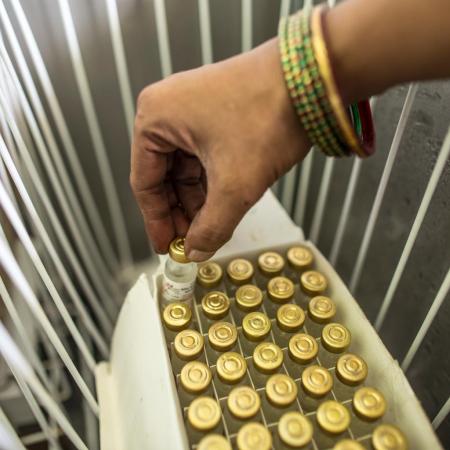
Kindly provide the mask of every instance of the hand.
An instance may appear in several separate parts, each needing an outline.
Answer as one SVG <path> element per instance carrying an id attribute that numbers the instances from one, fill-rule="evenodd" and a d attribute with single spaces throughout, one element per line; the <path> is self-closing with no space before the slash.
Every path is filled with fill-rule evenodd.
<path id="1" fill-rule="evenodd" d="M 130 182 L 144 219 L 147 233 L 157 253 L 167 253 L 169 242 L 177 235 L 186 236 L 186 252 L 193 261 L 202 261 L 211 257 L 232 235 L 234 229 L 247 211 L 279 177 L 305 157 L 310 145 L 291 104 L 280 65 L 277 40 L 273 39 L 249 52 L 221 62 L 171 76 L 144 89 L 139 96 L 132 149 Z"/>

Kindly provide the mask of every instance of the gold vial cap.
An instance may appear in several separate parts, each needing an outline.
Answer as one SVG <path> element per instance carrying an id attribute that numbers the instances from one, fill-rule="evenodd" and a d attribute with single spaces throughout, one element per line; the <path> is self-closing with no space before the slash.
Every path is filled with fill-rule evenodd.
<path id="1" fill-rule="evenodd" d="M 354 393 L 353 400 L 353 406 L 355 413 L 363 419 L 370 421 L 376 420 L 382 417 L 386 410 L 386 401 L 382 393 L 376 389 L 371 387 L 361 387 Z"/>
<path id="2" fill-rule="evenodd" d="M 177 262 L 185 264 L 190 262 L 185 253 L 185 238 L 183 237 L 177 237 L 170 243 L 169 250 L 169 254 L 172 259 Z"/>
<path id="3" fill-rule="evenodd" d="M 256 309 L 260 307 L 263 301 L 263 295 L 261 290 L 256 286 L 250 284 L 246 284 L 238 288 L 236 292 L 236 301 L 237 305 L 241 310 L 246 311 L 251 311 Z"/>
<path id="4" fill-rule="evenodd" d="M 310 396 L 314 397 L 319 398 L 324 396 L 330 392 L 333 386 L 333 379 L 329 371 L 325 368 L 317 365 L 313 365 L 306 368 L 303 372 L 301 376 L 301 380 L 303 388 Z"/>
<path id="5" fill-rule="evenodd" d="M 198 445 L 197 450 L 232 450 L 231 444 L 229 442 L 224 436 L 217 434 L 212 433 L 202 438 Z"/>
<path id="6" fill-rule="evenodd" d="M 198 394 L 206 390 L 210 384 L 212 379 L 212 375 L 210 370 L 208 366 L 202 362 L 198 361 L 191 361 L 184 365 L 181 371 L 180 376 L 180 380 L 181 384 L 185 391 L 195 394 Z"/>
<path id="7" fill-rule="evenodd" d="M 177 355 L 182 359 L 186 360 L 190 360 L 195 358 L 199 356 L 203 350 L 204 346 L 204 338 L 198 331 L 189 329 L 179 332 L 176 336 L 174 342 L 174 349 Z"/>
<path id="8" fill-rule="evenodd" d="M 227 322 L 217 322 L 210 326 L 208 333 L 208 337 L 210 345 L 215 349 L 219 351 L 224 351 L 228 350 L 233 347 L 236 342 L 237 338 L 237 331 L 236 327 L 232 324 Z"/>
<path id="9" fill-rule="evenodd" d="M 302 274 L 300 278 L 301 287 L 306 294 L 315 296 L 323 293 L 327 288 L 328 284 L 327 280 L 324 275 L 317 271 L 307 271 Z"/>
<path id="10" fill-rule="evenodd" d="M 283 353 L 279 346 L 271 342 L 263 342 L 256 347 L 253 353 L 253 360 L 256 367 L 259 371 L 265 373 L 273 373 L 282 365 L 283 361 Z"/>
<path id="11" fill-rule="evenodd" d="M 286 412 L 281 418 L 278 424 L 278 432 L 282 441 L 287 445 L 294 448 L 303 447 L 307 445 L 311 442 L 313 434 L 313 427 L 309 419 L 299 412 Z"/>
<path id="12" fill-rule="evenodd" d="M 372 443 L 374 450 L 408 450 L 408 445 L 406 437 L 400 429 L 395 426 L 388 424 L 382 424 L 375 428 L 372 435 Z"/>
<path id="13" fill-rule="evenodd" d="M 269 251 L 262 254 L 258 257 L 258 265 L 262 273 L 268 276 L 272 276 L 278 274 L 283 270 L 285 263 L 283 258 L 278 252 Z"/>
<path id="14" fill-rule="evenodd" d="M 268 429 L 261 424 L 257 422 L 252 422 L 246 424 L 240 428 L 237 437 L 237 444 L 238 450 L 270 450 L 272 447 L 272 438 L 271 434 Z"/>
<path id="15" fill-rule="evenodd" d="M 336 366 L 336 374 L 340 381 L 345 384 L 352 386 L 358 385 L 363 382 L 366 378 L 368 374 L 368 367 L 365 361 L 360 357 L 354 354 L 348 353 L 341 356 L 338 360 Z"/>
<path id="16" fill-rule="evenodd" d="M 202 286 L 208 288 L 217 286 L 220 282 L 222 278 L 223 274 L 222 269 L 220 265 L 214 262 L 208 262 L 199 266 L 197 276 L 197 282 Z"/>
<path id="17" fill-rule="evenodd" d="M 174 302 L 166 306 L 163 312 L 163 320 L 167 328 L 176 331 L 186 328 L 190 324 L 192 316 L 191 309 L 188 304 L 179 302 Z"/>
<path id="18" fill-rule="evenodd" d="M 312 298 L 309 302 L 308 307 L 309 316 L 314 322 L 321 323 L 329 322 L 336 314 L 336 306 L 334 302 L 331 298 L 324 296 L 317 296 Z"/>
<path id="19" fill-rule="evenodd" d="M 332 434 L 339 434 L 345 431 L 350 426 L 351 418 L 350 414 L 347 408 L 339 402 L 333 400 L 329 400 L 321 403 L 317 411 L 317 420 L 321 428 L 325 431 Z"/>
<path id="20" fill-rule="evenodd" d="M 267 288 L 269 298 L 273 301 L 277 303 L 285 303 L 289 301 L 294 295 L 294 285 L 292 281 L 285 277 L 280 276 L 272 278 L 268 283 Z"/>
<path id="21" fill-rule="evenodd" d="M 358 441 L 350 439 L 344 439 L 340 441 L 333 447 L 333 450 L 365 450 L 365 447 L 361 445 Z"/>
<path id="22" fill-rule="evenodd" d="M 218 402 L 210 397 L 205 396 L 196 398 L 192 401 L 188 408 L 188 420 L 192 427 L 200 431 L 209 431 L 217 426 L 221 418 L 221 411 Z"/>
<path id="23" fill-rule="evenodd" d="M 311 250 L 306 247 L 298 245 L 300 246 L 295 246 L 290 248 L 287 253 L 287 258 L 290 265 L 294 268 L 298 270 L 306 270 L 312 265 L 314 258 Z"/>
<path id="24" fill-rule="evenodd" d="M 322 331 L 322 339 L 321 341 L 324 347 L 329 351 L 333 353 L 339 353 L 344 351 L 350 345 L 351 339 L 351 334 L 349 330 L 343 325 L 338 323 L 330 323 L 325 326 Z"/>
<path id="25" fill-rule="evenodd" d="M 253 276 L 254 270 L 252 263 L 248 260 L 241 258 L 232 260 L 227 267 L 227 272 L 228 276 L 233 283 L 237 285 L 241 285 L 249 282 Z"/>
<path id="26" fill-rule="evenodd" d="M 271 376 L 268 380 L 266 384 L 266 394 L 269 401 L 276 406 L 287 406 L 291 404 L 296 400 L 298 391 L 297 385 L 293 379 L 287 375 L 283 374 L 276 374 Z"/>
<path id="27" fill-rule="evenodd" d="M 202 309 L 206 316 L 212 319 L 219 319 L 224 317 L 228 313 L 230 306 L 230 301 L 228 297 L 225 293 L 218 291 L 211 291 L 204 296 L 201 303 Z"/>
<path id="28" fill-rule="evenodd" d="M 246 361 L 243 356 L 235 352 L 225 352 L 218 358 L 216 367 L 217 373 L 219 377 L 223 382 L 231 384 L 239 382 L 245 375 L 247 369 L 247 365 Z"/>
<path id="29" fill-rule="evenodd" d="M 267 315 L 261 312 L 251 312 L 243 318 L 242 328 L 244 334 L 249 340 L 256 341 L 264 339 L 269 333 L 271 329 L 271 322 Z"/>
<path id="30" fill-rule="evenodd" d="M 305 319 L 305 314 L 302 308 L 295 304 L 285 304 L 278 308 L 276 316 L 277 323 L 280 329 L 288 332 L 292 332 L 297 331 L 303 326 Z"/>
<path id="31" fill-rule="evenodd" d="M 233 389 L 230 393 L 227 400 L 227 404 L 230 411 L 233 415 L 239 419 L 248 419 L 256 415 L 259 410 L 261 406 L 261 402 L 260 398 L 258 394 L 255 390 L 250 387 L 246 386 L 240 386 Z"/>
<path id="32" fill-rule="evenodd" d="M 295 361 L 302 363 L 308 363 L 316 357 L 318 353 L 318 346 L 317 342 L 315 338 L 307 334 L 301 333 L 291 336 L 288 346 L 290 357 Z"/>

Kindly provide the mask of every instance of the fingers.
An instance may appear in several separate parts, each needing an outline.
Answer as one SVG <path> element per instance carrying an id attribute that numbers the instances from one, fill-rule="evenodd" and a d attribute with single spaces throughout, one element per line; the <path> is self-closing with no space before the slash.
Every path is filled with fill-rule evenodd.
<path id="1" fill-rule="evenodd" d="M 157 253 L 166 253 L 170 242 L 175 236 L 175 227 L 171 212 L 171 207 L 169 202 L 168 193 L 164 183 L 168 166 L 168 159 L 172 155 L 146 149 L 139 137 L 133 141 L 132 152 L 130 182 L 133 192 L 143 216 L 146 231 Z"/>
<path id="2" fill-rule="evenodd" d="M 185 244 L 188 257 L 193 261 L 199 262 L 210 258 L 224 244 L 230 239 L 235 228 L 248 210 L 258 199 L 264 191 L 259 189 L 250 190 L 240 187 L 236 179 L 220 179 L 208 183 L 208 191 L 205 203 L 197 214 L 192 222 L 187 235 Z"/>
<path id="3" fill-rule="evenodd" d="M 203 170 L 198 158 L 185 153 L 181 151 L 176 151 L 174 159 L 174 164 L 171 178 L 173 181 L 177 196 L 186 213 L 188 218 L 192 220 L 203 205 L 205 201 L 205 194 L 202 182 L 202 174 Z"/>

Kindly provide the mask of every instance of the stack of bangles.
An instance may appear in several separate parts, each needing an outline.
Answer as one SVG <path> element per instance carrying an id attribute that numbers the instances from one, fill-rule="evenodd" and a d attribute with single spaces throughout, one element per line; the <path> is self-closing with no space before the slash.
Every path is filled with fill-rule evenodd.
<path id="1" fill-rule="evenodd" d="M 336 81 L 328 49 L 325 16 L 329 8 L 317 7 L 310 11 L 301 11 L 280 21 L 278 36 L 283 70 L 286 83 L 293 105 L 311 142 L 328 156 L 340 157 L 355 154 L 361 157 L 366 157 L 374 153 L 374 129 L 371 109 L 368 100 L 361 101 L 348 107 L 344 106 Z"/>

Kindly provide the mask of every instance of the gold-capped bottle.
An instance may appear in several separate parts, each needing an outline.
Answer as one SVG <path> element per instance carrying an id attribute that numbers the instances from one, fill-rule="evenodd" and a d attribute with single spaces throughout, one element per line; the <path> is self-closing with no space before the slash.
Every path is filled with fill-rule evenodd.
<path id="1" fill-rule="evenodd" d="M 239 382 L 245 377 L 247 369 L 247 364 L 245 359 L 239 353 L 233 352 L 225 352 L 218 358 L 216 368 L 217 374 L 219 378 L 223 383 L 230 384 L 234 384 Z"/>
<path id="2" fill-rule="evenodd" d="M 350 345 L 351 341 L 351 333 L 345 326 L 339 323 L 329 323 L 322 329 L 321 342 L 322 346 L 326 351 L 320 353 L 319 355 L 322 365 L 328 368 L 335 366 L 335 365 L 340 353 L 344 352 Z"/>
<path id="3" fill-rule="evenodd" d="M 301 274 L 300 280 L 300 284 L 303 291 L 306 295 L 311 296 L 317 296 L 325 292 L 328 286 L 328 282 L 325 276 L 321 273 L 317 271 L 308 271 Z"/>
<path id="4" fill-rule="evenodd" d="M 218 291 L 210 291 L 203 297 L 201 302 L 202 310 L 206 317 L 212 320 L 217 320 L 222 318 L 226 316 L 230 308 L 230 301 L 228 297 L 225 293 Z"/>
<path id="5" fill-rule="evenodd" d="M 197 448 L 197 450 L 232 450 L 231 443 L 222 435 L 216 434 L 212 433 L 214 434 L 209 434 L 201 439 Z"/>
<path id="6" fill-rule="evenodd" d="M 365 450 L 365 447 L 359 442 L 355 440 L 351 439 L 341 439 L 333 448 L 333 450 Z"/>
<path id="7" fill-rule="evenodd" d="M 309 301 L 308 306 L 308 319 L 306 325 L 309 333 L 315 337 L 320 337 L 323 328 L 325 324 L 330 322 L 334 317 L 336 313 L 336 306 L 334 302 L 331 298 L 324 296 L 315 296 Z"/>
<path id="8" fill-rule="evenodd" d="M 169 256 L 165 262 L 161 291 L 162 303 L 163 307 L 173 302 L 177 302 L 188 303 L 191 307 L 194 294 L 195 283 L 197 272 L 197 264 L 189 260 L 185 253 L 184 238 L 178 237 L 170 243 L 169 250 Z"/>
<path id="9" fill-rule="evenodd" d="M 283 363 L 283 353 L 279 346 L 272 342 L 263 342 L 256 347 L 253 354 L 253 365 L 254 369 L 252 377 L 256 387 L 263 387 L 267 380 L 267 376 L 266 375 L 275 373 L 280 369 Z"/>
<path id="10" fill-rule="evenodd" d="M 261 254 L 258 258 L 258 269 L 255 276 L 257 284 L 260 288 L 265 289 L 269 280 L 277 275 L 281 274 L 285 264 L 284 258 L 278 253 L 273 251 L 269 251 Z"/>
<path id="11" fill-rule="evenodd" d="M 236 327 L 232 324 L 228 322 L 216 322 L 209 328 L 208 335 L 208 340 L 211 347 L 216 350 L 220 352 L 226 351 L 232 348 L 236 344 L 237 338 L 237 331 Z"/>
<path id="12" fill-rule="evenodd" d="M 276 340 L 283 347 L 287 346 L 294 333 L 298 332 L 305 322 L 305 314 L 302 308 L 295 304 L 288 303 L 279 307 L 276 313 L 276 321 L 277 325 L 274 329 Z"/>
<path id="13" fill-rule="evenodd" d="M 180 383 L 184 390 L 189 393 L 194 394 L 198 394 L 202 393 L 207 390 L 211 383 L 212 377 L 211 372 L 209 368 L 205 363 L 198 361 L 192 361 L 185 364 L 182 369 L 180 375 Z"/>
<path id="14" fill-rule="evenodd" d="M 387 424 L 383 424 L 376 427 L 372 435 L 372 445 L 374 450 L 408 450 L 408 443 L 406 437 L 401 430 L 397 427 L 393 425 Z"/>
<path id="15" fill-rule="evenodd" d="M 289 342 L 288 350 L 290 358 L 297 363 L 305 365 L 313 361 L 317 357 L 318 351 L 318 346 L 317 342 L 315 338 L 307 334 L 303 333 L 299 333 L 292 336 Z"/>
<path id="16" fill-rule="evenodd" d="M 333 400 L 329 400 L 320 404 L 320 405 L 317 411 L 317 421 L 322 430 L 331 434 L 341 434 L 349 428 L 351 421 L 351 417 L 347 408 L 342 404 Z"/>
<path id="17" fill-rule="evenodd" d="M 229 297 L 234 296 L 234 295 L 238 287 L 245 284 L 251 284 L 254 274 L 254 269 L 252 264 L 249 260 L 242 258 L 232 260 L 227 267 L 227 288 Z"/>
<path id="18" fill-rule="evenodd" d="M 314 257 L 312 252 L 309 248 L 305 246 L 297 245 L 289 249 L 287 253 L 287 257 L 288 265 L 285 270 L 288 277 L 295 283 L 297 283 L 299 279 L 299 274 L 311 268 L 314 261 Z"/>
<path id="19" fill-rule="evenodd" d="M 274 405 L 283 407 L 288 406 L 293 403 L 296 399 L 298 391 L 297 385 L 293 379 L 287 375 L 283 374 L 275 374 L 270 377 L 267 382 L 266 387 L 266 394 L 269 401 Z"/>
<path id="20" fill-rule="evenodd" d="M 335 387 L 335 393 L 337 398 L 342 401 L 351 399 L 353 395 L 354 387 L 364 382 L 368 374 L 368 367 L 364 359 L 357 355 L 350 353 L 345 353 L 339 357 L 336 364 L 336 368 L 335 372 L 337 380 Z"/>
<path id="21" fill-rule="evenodd" d="M 333 387 L 333 378 L 328 370 L 321 366 L 316 365 L 312 365 L 304 369 L 301 375 L 301 384 L 302 388 L 300 391 L 300 401 L 305 412 L 311 412 L 317 409 L 318 405 L 322 402 L 324 398 L 331 396 L 331 391 Z"/>
<path id="22" fill-rule="evenodd" d="M 205 432 L 213 429 L 217 427 L 221 419 L 221 411 L 218 402 L 213 398 L 206 396 L 195 398 L 189 406 L 187 415 L 189 424 L 196 430 Z"/>
<path id="23" fill-rule="evenodd" d="M 373 429 L 374 423 L 380 420 L 384 415 L 387 407 L 385 398 L 381 392 L 374 388 L 366 386 L 357 389 L 354 393 L 352 401 L 354 416 L 352 428 L 354 432 L 355 436 L 359 437 L 370 433 Z"/>
<path id="24" fill-rule="evenodd" d="M 295 411 L 284 413 L 278 424 L 278 433 L 283 443 L 291 447 L 297 448 L 304 447 L 311 443 L 313 435 L 313 426 L 311 422 L 307 417 L 300 413 Z"/>
<path id="25" fill-rule="evenodd" d="M 245 355 L 250 356 L 252 355 L 257 343 L 265 339 L 269 334 L 271 330 L 271 322 L 268 316 L 262 312 L 256 311 L 257 312 L 252 312 L 244 316 L 242 323 L 242 332 L 245 338 L 240 341 Z"/>
<path id="26" fill-rule="evenodd" d="M 239 386 L 232 389 L 227 399 L 227 405 L 229 410 L 234 417 L 241 420 L 249 419 L 255 416 L 261 408 L 261 401 L 258 393 L 252 388 L 248 386 Z"/>
<path id="27" fill-rule="evenodd" d="M 192 317 L 192 312 L 190 306 L 186 303 L 175 302 L 166 306 L 163 311 L 163 321 L 166 328 L 172 331 L 178 331 L 182 330 L 186 328 L 190 325 Z"/>
<path id="28" fill-rule="evenodd" d="M 204 343 L 204 338 L 198 331 L 190 329 L 186 329 L 177 334 L 174 341 L 174 354 L 172 358 L 172 366 L 175 373 L 179 373 L 185 362 L 199 358 L 203 355 Z"/>
<path id="29" fill-rule="evenodd" d="M 268 301 L 265 302 L 265 307 L 268 314 L 271 317 L 275 316 L 280 304 L 284 304 L 290 302 L 294 297 L 295 291 L 295 287 L 292 281 L 284 276 L 278 276 L 273 278 L 268 282 L 267 287 L 267 291 Z"/>
<path id="30" fill-rule="evenodd" d="M 257 422 L 251 422 L 242 426 L 238 433 L 237 438 L 237 444 L 238 450 L 270 450 L 272 447 L 272 438 L 271 434 L 268 429 L 261 424 Z"/>
<path id="31" fill-rule="evenodd" d="M 205 294 L 206 294 L 212 290 L 219 291 L 225 291 L 225 285 L 223 279 L 223 271 L 220 265 L 215 262 L 209 261 L 198 266 L 197 279 L 195 287 L 195 298 L 198 300 L 203 298 Z"/>

